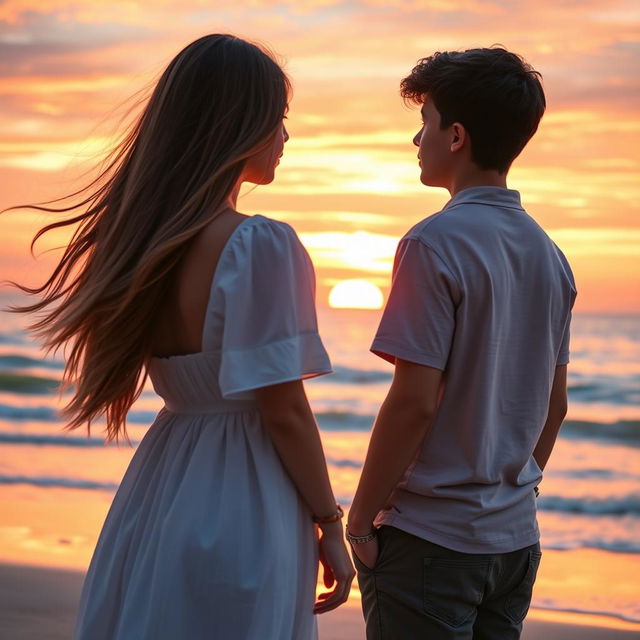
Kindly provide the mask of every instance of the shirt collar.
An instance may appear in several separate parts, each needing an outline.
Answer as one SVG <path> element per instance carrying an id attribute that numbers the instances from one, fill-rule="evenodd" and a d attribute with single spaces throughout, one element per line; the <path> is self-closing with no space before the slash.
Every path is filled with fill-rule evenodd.
<path id="1" fill-rule="evenodd" d="M 478 186 L 467 188 L 455 194 L 444 207 L 443 209 L 448 209 L 455 206 L 466 204 L 480 204 L 522 210 L 520 195 L 518 191 L 500 187 L 490 186 Z"/>

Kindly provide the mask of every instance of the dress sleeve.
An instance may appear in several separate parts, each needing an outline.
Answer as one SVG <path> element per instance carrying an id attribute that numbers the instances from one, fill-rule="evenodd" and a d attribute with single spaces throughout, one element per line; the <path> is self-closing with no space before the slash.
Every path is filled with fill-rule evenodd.
<path id="1" fill-rule="evenodd" d="M 418 239 L 406 238 L 400 242 L 395 258 L 391 291 L 376 335 L 371 348 L 373 353 L 394 364 L 397 358 L 444 370 L 447 363 L 455 329 L 455 306 L 459 296 L 458 285 L 448 268 L 433 250 Z"/>
<path id="2" fill-rule="evenodd" d="M 331 365 L 325 349 L 318 334 L 315 304 L 315 276 L 311 260 L 292 228 L 285 224 L 265 218 L 262 222 L 251 225 L 231 247 L 225 263 L 224 275 L 219 282 L 223 323 L 219 385 L 224 398 L 242 398 L 247 391 L 280 383 L 313 377 L 331 372 Z"/>

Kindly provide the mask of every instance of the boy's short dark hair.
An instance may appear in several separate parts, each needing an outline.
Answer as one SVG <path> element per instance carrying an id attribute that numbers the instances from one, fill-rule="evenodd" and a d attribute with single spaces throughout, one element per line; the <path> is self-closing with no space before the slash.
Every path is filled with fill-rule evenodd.
<path id="1" fill-rule="evenodd" d="M 494 170 L 505 173 L 536 131 L 546 105 L 544 93 L 540 80 L 541 75 L 519 56 L 499 47 L 470 49 L 460 52 L 438 52 L 419 61 L 410 74 L 401 81 L 401 94 L 405 101 L 422 104 L 427 93 L 441 116 L 441 128 L 445 128 L 457 121 L 464 126 L 470 137 L 472 159 L 481 169 Z"/>

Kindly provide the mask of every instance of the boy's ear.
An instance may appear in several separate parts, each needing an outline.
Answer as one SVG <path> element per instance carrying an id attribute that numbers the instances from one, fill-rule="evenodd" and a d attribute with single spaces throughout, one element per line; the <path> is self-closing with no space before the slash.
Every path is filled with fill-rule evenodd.
<path id="1" fill-rule="evenodd" d="M 451 152 L 455 152 L 461 150 L 465 145 L 467 141 L 468 136 L 466 131 L 463 125 L 456 122 L 451 125 L 451 144 L 450 148 Z"/>

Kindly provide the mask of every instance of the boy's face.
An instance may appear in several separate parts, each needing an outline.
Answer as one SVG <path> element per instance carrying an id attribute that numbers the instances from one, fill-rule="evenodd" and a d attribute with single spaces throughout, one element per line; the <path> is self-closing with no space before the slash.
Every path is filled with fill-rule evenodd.
<path id="1" fill-rule="evenodd" d="M 421 172 L 420 180 L 424 185 L 429 186 L 448 188 L 451 182 L 453 167 L 453 154 L 451 150 L 452 133 L 450 128 L 442 130 L 440 127 L 441 117 L 432 100 L 427 95 L 421 109 L 423 126 L 413 139 L 413 143 L 418 147 L 418 157 L 420 162 Z"/>

